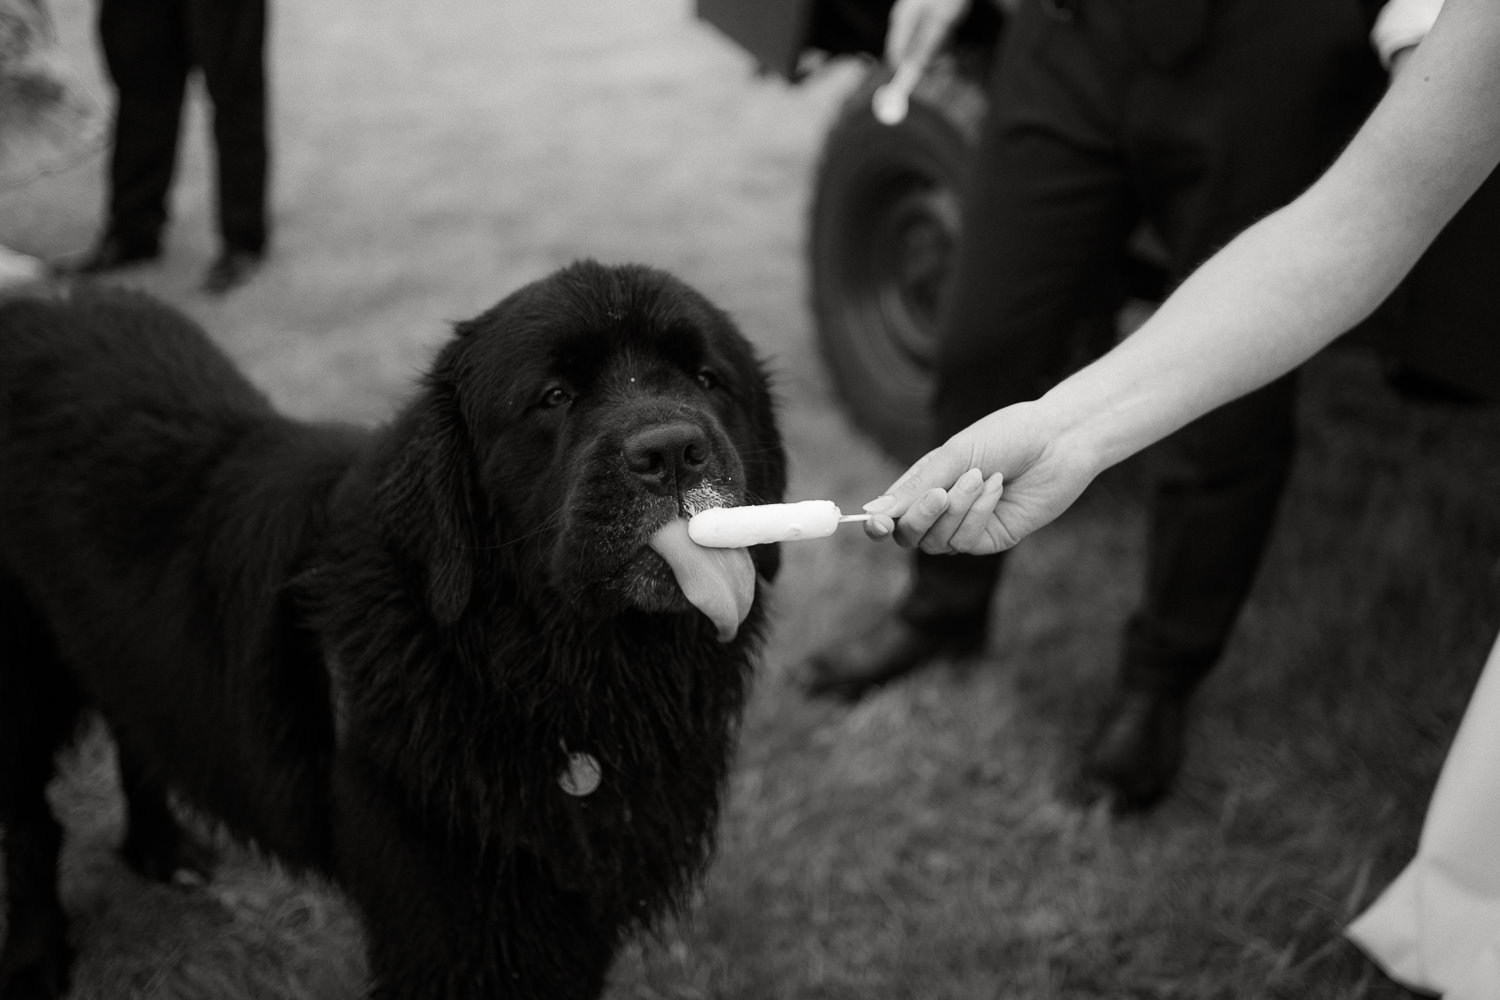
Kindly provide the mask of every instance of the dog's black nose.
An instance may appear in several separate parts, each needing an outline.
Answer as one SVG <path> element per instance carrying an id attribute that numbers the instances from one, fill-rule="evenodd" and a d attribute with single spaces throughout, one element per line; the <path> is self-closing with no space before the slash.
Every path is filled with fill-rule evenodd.
<path id="1" fill-rule="evenodd" d="M 631 433 L 624 441 L 624 456 L 628 469 L 653 491 L 664 495 L 689 489 L 701 481 L 710 451 L 705 433 L 694 424 L 684 420 L 654 425 Z"/>

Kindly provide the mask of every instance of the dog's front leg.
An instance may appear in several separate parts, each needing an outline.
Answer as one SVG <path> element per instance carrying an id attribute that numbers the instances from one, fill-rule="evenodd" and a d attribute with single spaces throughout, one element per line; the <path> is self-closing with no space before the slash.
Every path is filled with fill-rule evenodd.
<path id="1" fill-rule="evenodd" d="M 124 860 L 142 876 L 157 881 L 181 884 L 202 884 L 210 879 L 216 860 L 213 850 L 186 830 L 171 810 L 166 788 L 148 774 L 128 747 L 117 741 L 120 777 L 127 808 L 127 830 L 120 852 Z"/>
<path id="2" fill-rule="evenodd" d="M 601 993 L 620 935 L 619 924 L 599 917 L 584 895 L 558 887 L 546 867 L 534 855 L 429 827 L 398 811 L 387 796 L 368 785 L 356 785 L 346 773 L 335 779 L 335 878 L 363 917 L 371 977 L 370 1000 L 595 1000 Z"/>
<path id="3" fill-rule="evenodd" d="M 437 879 L 406 880 L 389 870 L 379 899 L 362 903 L 372 977 L 371 1000 L 474 1000 L 501 997 L 516 1000 L 595 1000 L 602 992 L 618 936 L 617 928 L 601 926 L 581 896 L 550 888 L 524 873 L 514 873 L 506 884 L 485 879 L 481 863 L 464 874 L 449 870 Z"/>
<path id="4" fill-rule="evenodd" d="M 67 921 L 56 893 L 55 882 L 61 831 L 39 793 L 26 803 L 10 798 L 6 788 L 7 799 L 0 803 L 0 820 L 4 829 L 4 848 L 7 889 L 5 898 L 7 931 L 0 957 L 0 1000 L 50 1000 L 61 996 L 68 990 L 71 956 L 67 940 Z"/>

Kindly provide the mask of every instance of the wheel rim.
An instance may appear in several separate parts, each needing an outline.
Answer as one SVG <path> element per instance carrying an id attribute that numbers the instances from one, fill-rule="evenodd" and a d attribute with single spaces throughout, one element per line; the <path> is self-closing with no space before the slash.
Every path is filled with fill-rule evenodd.
<path id="1" fill-rule="evenodd" d="M 914 176 L 899 194 L 888 213 L 877 222 L 866 269 L 876 308 L 895 348 L 921 368 L 931 371 L 936 355 L 936 330 L 947 287 L 952 254 L 958 233 L 958 208 L 951 192 Z"/>

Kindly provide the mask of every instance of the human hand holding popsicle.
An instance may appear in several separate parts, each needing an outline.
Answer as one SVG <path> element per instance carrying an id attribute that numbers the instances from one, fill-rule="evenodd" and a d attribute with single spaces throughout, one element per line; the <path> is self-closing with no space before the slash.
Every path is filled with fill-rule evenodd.
<path id="1" fill-rule="evenodd" d="M 895 531 L 896 523 L 890 516 L 877 513 L 844 514 L 834 502 L 825 500 L 804 500 L 795 502 L 708 508 L 692 516 L 687 523 L 687 537 L 698 546 L 714 549 L 740 549 L 755 545 L 818 539 L 831 536 L 841 524 L 864 523 L 867 535 L 874 539 L 886 538 Z M 998 474 L 986 480 L 976 468 L 958 480 L 951 490 L 932 489 L 908 516 L 935 519 L 953 510 L 958 521 L 969 518 L 979 523 L 992 511 L 1002 492 L 1002 479 Z"/>
<path id="2" fill-rule="evenodd" d="M 1084 419 L 1075 406 L 1048 398 L 1007 406 L 975 422 L 923 456 L 895 481 L 884 494 L 864 506 L 872 516 L 865 529 L 873 538 L 890 533 L 901 546 L 936 554 L 954 553 L 984 555 L 1006 550 L 1065 511 L 1107 463 L 1108 424 Z"/>
<path id="3" fill-rule="evenodd" d="M 1099 423 L 1080 419 L 1073 407 L 1046 399 L 1016 404 L 983 417 L 919 459 L 882 495 L 864 506 L 864 514 L 845 515 L 831 500 L 707 509 L 689 520 L 688 535 L 699 547 L 724 548 L 828 537 L 843 523 L 863 520 L 866 534 L 873 539 L 894 537 L 898 544 L 932 553 L 990 554 L 1007 549 L 1066 510 L 1106 464 Z"/>
<path id="4" fill-rule="evenodd" d="M 872 111 L 877 120 L 886 125 L 898 125 L 906 116 L 912 91 L 952 30 L 969 8 L 970 0 L 897 0 L 889 15 L 885 55 L 887 64 L 894 68 L 893 78 L 872 94 Z"/>

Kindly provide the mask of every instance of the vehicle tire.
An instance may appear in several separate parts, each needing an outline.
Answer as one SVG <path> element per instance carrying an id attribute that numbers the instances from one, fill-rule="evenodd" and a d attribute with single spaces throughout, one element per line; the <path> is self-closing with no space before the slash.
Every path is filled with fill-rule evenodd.
<path id="1" fill-rule="evenodd" d="M 871 111 L 871 94 L 891 75 L 884 67 L 873 67 L 844 103 L 826 137 L 814 178 L 808 246 L 811 296 L 818 343 L 836 389 L 857 425 L 897 461 L 910 462 L 932 446 L 928 405 L 935 353 L 935 330 L 960 229 L 959 192 L 987 99 L 977 80 L 959 71 L 953 59 L 934 64 L 913 93 L 906 118 L 894 127 L 879 123 Z"/>

